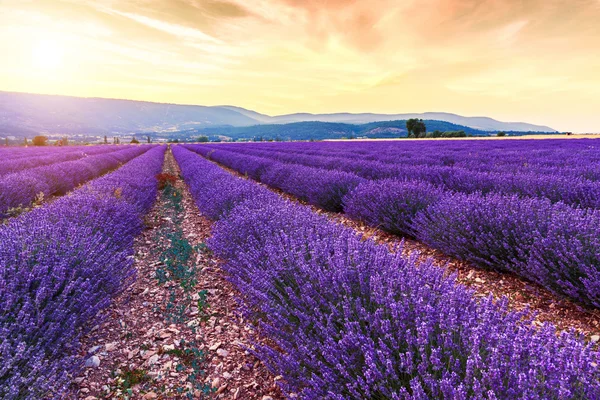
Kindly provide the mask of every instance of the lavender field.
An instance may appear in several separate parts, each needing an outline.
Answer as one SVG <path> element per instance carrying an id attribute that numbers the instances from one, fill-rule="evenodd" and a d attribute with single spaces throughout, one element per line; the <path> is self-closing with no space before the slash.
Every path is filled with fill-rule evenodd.
<path id="1" fill-rule="evenodd" d="M 510 271 L 588 306 L 600 307 L 600 239 L 597 234 L 600 230 L 600 141 L 590 140 L 567 141 L 533 140 L 516 144 L 512 141 L 494 142 L 477 141 L 461 142 L 294 143 L 290 144 L 189 146 L 190 149 L 251 178 L 329 211 L 338 211 L 398 235 L 415 238 L 452 256 L 471 261 L 482 268 Z"/>
<path id="2" fill-rule="evenodd" d="M 408 399 L 600 399 L 600 315 L 600 139 L 562 140 L 311 142 L 69 147 L 52 149 L 0 149 L 0 398 L 6 399 L 101 398 L 136 399 L 211 398 Z M 538 302 L 498 296 L 491 288 L 510 278 L 573 314 L 557 313 L 555 320 L 539 319 Z M 459 261 L 472 272 L 490 271 L 489 292 L 474 292 L 444 266 Z M 404 247 L 404 240 L 436 253 L 427 258 Z M 356 227 L 366 227 L 390 238 L 385 244 Z"/>
<path id="3" fill-rule="evenodd" d="M 9 399 L 59 397 L 65 392 L 73 373 L 80 367 L 82 362 L 77 356 L 79 340 L 93 325 L 99 313 L 136 276 L 132 266 L 132 240 L 142 231 L 142 217 L 153 204 L 157 188 L 155 174 L 160 173 L 165 147 L 148 146 L 118 148 L 113 157 L 109 151 L 75 161 L 58 162 L 47 167 L 35 167 L 37 157 L 31 156 L 31 170 L 25 169 L 18 176 L 9 174 L 2 182 L 2 197 L 9 199 L 16 198 L 30 174 L 38 178 L 32 184 L 32 193 L 52 185 L 63 185 L 65 191 L 74 188 L 76 182 L 81 182 L 118 165 L 118 161 L 130 161 L 117 170 L 102 177 L 49 204 L 8 220 L 0 228 L 0 310 L 0 353 L 2 361 L 0 369 L 0 398 Z M 10 186 L 11 179 L 22 186 Z M 54 177 L 46 170 L 53 167 Z M 39 183 L 49 183 L 44 186 L 33 186 Z M 31 199 L 25 198 L 23 205 Z M 61 156 L 68 152 L 60 151 Z"/>

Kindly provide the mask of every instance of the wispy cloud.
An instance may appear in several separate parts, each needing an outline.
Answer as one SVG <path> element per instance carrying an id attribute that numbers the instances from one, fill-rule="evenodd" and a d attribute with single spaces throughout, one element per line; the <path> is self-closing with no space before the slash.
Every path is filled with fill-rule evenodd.
<path id="1" fill-rule="evenodd" d="M 221 43 L 221 41 L 207 34 L 200 30 L 172 23 L 151 18 L 146 16 L 133 13 L 123 12 L 112 9 L 105 9 L 109 13 L 113 13 L 127 18 L 139 23 L 185 40 L 206 42 L 213 43 Z"/>

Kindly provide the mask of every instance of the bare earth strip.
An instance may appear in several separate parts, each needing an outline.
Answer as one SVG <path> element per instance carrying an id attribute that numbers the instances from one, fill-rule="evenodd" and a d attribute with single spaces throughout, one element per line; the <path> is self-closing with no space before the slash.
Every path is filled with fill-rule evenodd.
<path id="1" fill-rule="evenodd" d="M 137 281 L 122 294 L 107 312 L 103 323 L 95 328 L 84 347 L 84 351 L 93 350 L 100 363 L 99 367 L 89 367 L 74 381 L 72 397 L 82 399 L 169 399 L 202 398 L 252 399 L 278 399 L 283 398 L 276 385 L 276 377 L 272 376 L 260 361 L 246 350 L 251 347 L 256 335 L 239 312 L 236 300 L 238 293 L 226 279 L 219 266 L 219 261 L 208 252 L 198 252 L 196 261 L 198 268 L 196 290 L 205 291 L 208 307 L 203 311 L 194 306 L 186 312 L 184 323 L 169 324 L 165 320 L 165 303 L 173 307 L 183 306 L 184 292 L 168 283 L 160 285 L 155 277 L 157 266 L 161 263 L 155 249 L 162 243 L 157 243 L 157 232 L 175 224 L 163 213 L 164 201 L 160 197 L 147 219 L 148 228 L 137 240 L 135 245 Z M 192 245 L 202 245 L 211 235 L 211 222 L 200 215 L 185 183 L 179 178 L 175 185 L 183 197 L 183 234 Z M 200 378 L 209 394 L 203 395 L 201 390 L 190 388 L 189 377 L 194 372 L 178 355 L 177 350 L 192 342 L 198 343 L 197 348 L 205 354 L 199 366 L 206 374 Z M 163 171 L 179 176 L 179 169 L 169 150 Z M 176 290 L 178 294 L 173 300 L 169 288 Z M 188 327 L 198 325 L 194 332 Z M 164 236 L 160 241 L 169 241 Z M 187 394 L 180 393 L 184 388 Z"/>
<path id="2" fill-rule="evenodd" d="M 370 238 L 381 244 L 388 245 L 391 251 L 397 246 L 404 242 L 404 252 L 408 254 L 415 251 L 420 253 L 422 258 L 432 258 L 439 267 L 446 268 L 449 273 L 457 274 L 457 281 L 473 290 L 475 297 L 483 298 L 491 295 L 496 299 L 507 296 L 509 308 L 513 310 L 523 310 L 528 309 L 537 316 L 533 322 L 541 326 L 545 322 L 551 323 L 562 331 L 575 330 L 594 340 L 600 340 L 600 310 L 584 308 L 565 298 L 555 295 L 539 285 L 526 281 L 512 273 L 503 273 L 479 268 L 470 263 L 450 257 L 417 241 L 401 238 L 347 217 L 343 213 L 328 212 L 300 200 L 278 189 L 253 181 L 289 200 L 308 206 L 316 213 L 327 216 L 331 220 L 342 224 L 355 230 L 366 238 Z M 250 179 L 236 171 L 219 164 L 220 167 L 235 175 L 245 179 Z"/>

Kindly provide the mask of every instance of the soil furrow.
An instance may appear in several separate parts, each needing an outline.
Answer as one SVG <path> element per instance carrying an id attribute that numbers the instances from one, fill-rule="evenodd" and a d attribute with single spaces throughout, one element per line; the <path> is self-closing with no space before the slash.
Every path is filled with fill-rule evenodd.
<path id="1" fill-rule="evenodd" d="M 239 294 L 221 271 L 218 261 L 203 244 L 211 235 L 211 222 L 200 215 L 185 183 L 179 177 L 179 169 L 170 151 L 167 151 L 163 172 L 176 176 L 173 193 L 181 197 L 179 215 L 170 208 L 164 192 L 160 194 L 153 209 L 146 219 L 148 227 L 136 241 L 135 250 L 136 282 L 123 293 L 105 313 L 104 322 L 93 329 L 87 340 L 83 351 L 90 363 L 99 361 L 99 366 L 86 367 L 73 382 L 73 397 L 81 399 L 175 399 L 198 398 L 255 399 L 278 399 L 282 397 L 276 384 L 277 377 L 272 376 L 263 364 L 247 350 L 257 338 L 257 334 L 239 313 L 236 298 Z M 190 269 L 179 270 L 169 269 L 164 260 L 165 249 L 180 258 L 182 250 L 191 246 L 194 250 Z M 194 274 L 184 279 L 175 279 L 174 275 L 190 272 Z"/>

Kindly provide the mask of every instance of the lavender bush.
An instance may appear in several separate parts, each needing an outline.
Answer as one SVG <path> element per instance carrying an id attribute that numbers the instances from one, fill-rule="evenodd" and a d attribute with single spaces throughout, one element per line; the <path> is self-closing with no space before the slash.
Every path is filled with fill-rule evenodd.
<path id="1" fill-rule="evenodd" d="M 220 151 L 203 151 L 206 156 L 241 173 L 261 181 L 268 185 L 292 194 L 303 200 L 329 211 L 342 211 L 342 201 L 345 195 L 365 180 L 355 175 L 338 171 L 325 171 L 314 168 L 292 165 L 288 165 L 255 157 Z M 207 148 L 199 146 L 194 148 L 201 152 Z"/>
<path id="2" fill-rule="evenodd" d="M 157 184 L 154 177 L 161 169 L 165 147 L 155 147 L 116 171 L 47 206 L 32 211 L 12 220 L 0 228 L 0 357 L 0 399 L 38 399 L 62 396 L 68 385 L 71 374 L 75 374 L 83 361 L 77 356 L 81 337 L 97 323 L 98 315 L 110 302 L 134 277 L 132 254 L 133 239 L 143 228 L 141 216 L 150 208 L 156 196 Z"/>
<path id="3" fill-rule="evenodd" d="M 580 143 L 597 142 L 584 140 L 560 146 L 568 148 L 559 150 L 536 151 L 536 147 L 547 146 L 539 141 L 520 142 L 519 151 L 512 149 L 510 143 L 502 145 L 496 154 L 493 143 L 482 144 L 471 142 L 460 144 L 443 141 L 418 145 L 394 142 L 367 144 L 362 143 L 361 147 L 372 148 L 372 152 L 348 151 L 358 146 L 352 143 L 334 144 L 330 143 L 313 145 L 324 149 L 337 146 L 339 151 L 306 152 L 297 150 L 312 145 L 305 143 L 289 143 L 265 145 L 235 145 L 221 146 L 201 145 L 189 146 L 195 151 L 211 152 L 212 158 L 225 165 L 237 156 L 253 156 L 244 162 L 240 160 L 229 166 L 234 169 L 251 169 L 259 162 L 271 161 L 278 164 L 301 165 L 327 170 L 345 171 L 370 180 L 392 178 L 402 180 L 418 180 L 441 186 L 448 190 L 467 193 L 480 192 L 484 193 L 493 192 L 547 198 L 554 202 L 562 202 L 576 207 L 591 208 L 600 208 L 600 180 L 598 152 L 593 146 L 584 147 Z M 422 151 L 427 151 L 431 156 L 423 156 Z M 582 158 L 573 159 L 575 153 Z M 522 148 L 531 150 L 526 153 Z M 390 157 L 392 150 L 395 155 Z"/>
<path id="4" fill-rule="evenodd" d="M 566 208 L 554 209 L 545 233 L 538 236 L 532 247 L 527 267 L 530 275 L 539 283 L 556 293 L 568 296 L 583 304 L 595 307 L 600 307 L 600 211 L 574 210 Z"/>
<path id="5" fill-rule="evenodd" d="M 275 165 L 262 175 L 261 181 L 270 186 L 280 189 L 312 204 L 329 211 L 342 211 L 343 207 L 343 199 L 348 193 L 359 185 L 364 179 L 348 173 L 337 171 L 330 171 L 324 172 L 314 168 L 299 166 Z"/>
<path id="6" fill-rule="evenodd" d="M 503 271 L 510 271 L 540 284 L 556 293 L 567 296 L 584 305 L 600 307 L 600 225 L 600 213 L 595 210 L 577 210 L 560 203 L 554 204 L 547 200 L 530 198 L 524 199 L 515 196 L 448 194 L 415 217 L 412 227 L 420 240 L 455 257 L 470 261 L 482 267 Z"/>
<path id="7" fill-rule="evenodd" d="M 28 156 L 19 156 L 12 158 L 8 157 L 8 159 L 4 158 L 3 162 L 0 166 L 0 176 L 32 168 L 68 161 L 76 160 L 93 155 L 113 152 L 119 150 L 119 147 L 99 146 L 92 146 L 88 147 L 77 147 L 67 148 L 61 147 L 48 149 L 43 154 L 30 150 Z"/>
<path id="8" fill-rule="evenodd" d="M 346 196 L 344 200 L 344 212 L 351 217 L 365 222 L 370 225 L 379 227 L 391 233 L 411 237 L 415 234 L 412 227 L 414 217 L 429 206 L 439 201 L 444 191 L 428 183 L 413 181 L 382 180 L 366 182 L 360 185 Z"/>
<path id="9" fill-rule="evenodd" d="M 427 244 L 457 258 L 470 261 L 482 267 L 504 271 L 512 271 L 527 276 L 525 267 L 529 259 L 531 248 L 540 235 L 546 232 L 554 206 L 548 201 L 536 199 L 521 199 L 516 196 L 489 195 L 457 193 L 446 195 L 415 218 L 413 225 L 417 238 Z"/>
<path id="10" fill-rule="evenodd" d="M 197 156 L 181 146 L 173 146 L 172 151 L 174 156 L 181 167 L 182 175 L 185 180 L 189 185 L 192 192 L 206 190 L 212 193 L 220 193 L 220 201 L 215 201 L 211 198 L 207 197 L 194 197 L 197 205 L 203 212 L 208 217 L 212 219 L 218 219 L 226 215 L 238 204 L 248 199 L 257 199 L 262 197 L 266 197 L 276 198 L 276 195 L 256 185 L 246 181 L 245 184 L 231 180 L 229 174 L 220 169 L 221 174 L 212 175 L 207 179 L 201 166 L 196 163 Z"/>
<path id="11" fill-rule="evenodd" d="M 302 398 L 342 399 L 355 398 L 430 399 L 526 398 L 530 399 L 597 398 L 600 394 L 599 353 L 573 333 L 557 334 L 549 324 L 538 330 L 521 314 L 508 312 L 503 302 L 495 303 L 490 299 L 477 303 L 471 293 L 429 262 L 416 263 L 416 255 L 407 257 L 362 238 L 349 229 L 332 223 L 306 208 L 266 194 L 242 200 L 216 221 L 210 247 L 227 262 L 224 267 L 242 294 L 246 312 L 269 339 L 268 345 L 259 345 L 255 351 L 275 373 L 284 377 L 283 389 L 289 394 L 296 393 Z M 217 166 L 180 147 L 174 152 L 200 210 L 217 207 L 208 203 L 230 202 L 229 195 L 223 192 L 235 187 L 248 185 L 248 181 L 228 175 Z M 210 185 L 211 180 L 230 181 L 227 186 Z"/>
<path id="12" fill-rule="evenodd" d="M 310 144 L 269 145 L 223 146 L 197 145 L 188 147 L 238 171 L 250 170 L 260 164 L 262 182 L 330 211 L 344 211 L 350 216 L 399 235 L 414 237 L 448 254 L 471 262 L 480 267 L 502 271 L 510 271 L 588 306 L 599 306 L 600 284 L 599 243 L 595 234 L 597 213 L 592 212 L 600 202 L 600 182 L 589 180 L 573 171 L 571 167 L 553 156 L 569 157 L 564 152 L 557 150 L 536 151 L 533 143 L 530 150 L 507 154 L 513 161 L 537 165 L 526 172 L 508 173 L 495 169 L 482 157 L 470 156 L 489 166 L 489 172 L 474 173 L 456 165 L 471 165 L 462 154 L 454 152 L 443 153 L 435 157 L 415 155 L 411 160 L 412 164 L 400 167 L 385 157 L 386 148 L 380 144 L 364 145 L 382 152 L 363 153 L 359 156 L 379 161 L 358 160 L 333 152 L 328 156 L 325 149 L 330 145 L 322 144 L 308 156 L 296 150 Z M 355 175 L 336 170 L 345 166 L 365 177 L 375 176 L 378 168 L 382 171 L 381 178 L 391 175 L 402 179 L 378 179 L 366 181 Z M 583 147 L 589 162 L 600 165 L 599 152 Z M 464 151 L 479 147 L 493 152 L 494 144 L 463 143 Z M 536 168 L 549 168 L 555 172 L 560 167 L 563 174 L 538 173 Z M 321 168 L 309 168 L 299 164 L 315 163 Z M 352 148 L 353 144 L 337 145 L 341 149 Z M 577 167 L 590 172 L 573 159 Z M 494 162 L 505 165 L 499 156 Z M 431 144 L 442 148 L 449 145 Z M 505 152 L 507 144 L 499 147 Z M 454 193 L 447 188 L 459 191 Z"/>
<path id="13" fill-rule="evenodd" d="M 111 170 L 149 150 L 148 146 L 129 147 L 108 153 L 103 153 L 73 161 L 68 161 L 24 170 L 20 172 L 9 174 L 0 178 L 0 219 L 8 216 L 7 211 L 12 208 L 22 206 L 27 206 L 41 193 L 45 196 L 63 194 L 81 184 Z"/>

